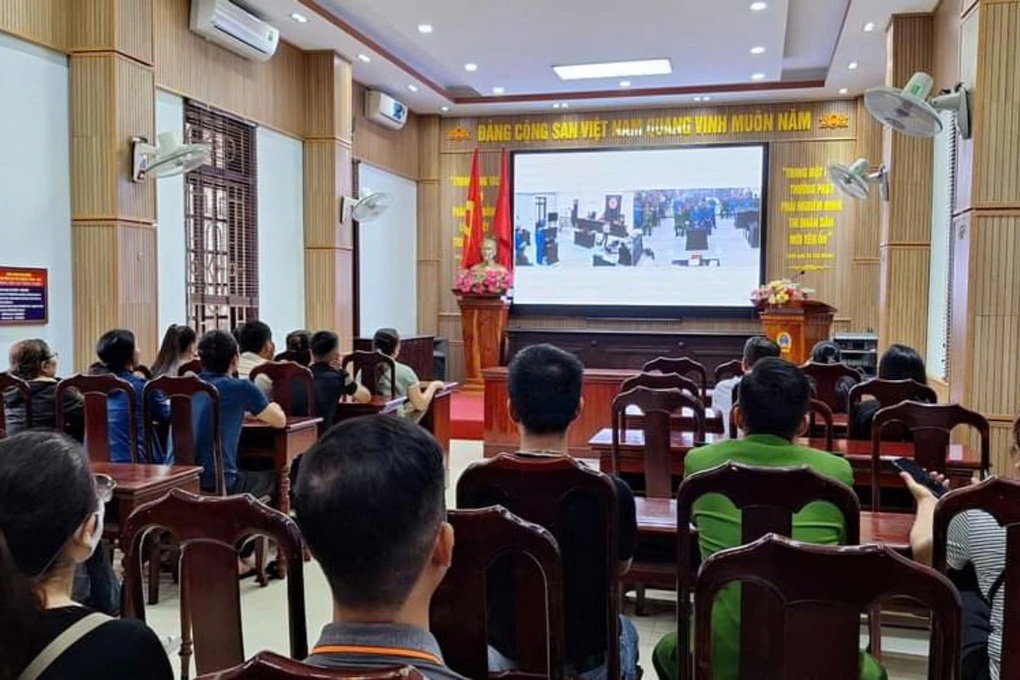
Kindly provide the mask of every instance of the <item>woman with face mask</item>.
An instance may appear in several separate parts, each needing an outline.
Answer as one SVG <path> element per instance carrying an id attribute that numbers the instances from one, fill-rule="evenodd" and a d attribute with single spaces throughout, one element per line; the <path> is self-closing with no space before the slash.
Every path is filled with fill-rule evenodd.
<path id="1" fill-rule="evenodd" d="M 75 570 L 93 554 L 102 538 L 104 507 L 113 490 L 113 480 L 101 475 L 94 477 L 80 446 L 62 435 L 50 432 L 27 432 L 0 441 L 0 680 L 74 678 L 78 680 L 144 678 L 171 679 L 170 663 L 156 635 L 140 621 L 114 619 L 85 608 L 71 599 Z"/>

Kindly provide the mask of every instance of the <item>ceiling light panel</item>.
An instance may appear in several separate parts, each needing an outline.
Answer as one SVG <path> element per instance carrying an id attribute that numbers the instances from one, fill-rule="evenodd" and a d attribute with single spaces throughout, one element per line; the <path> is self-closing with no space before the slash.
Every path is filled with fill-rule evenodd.
<path id="1" fill-rule="evenodd" d="M 661 75 L 667 75 L 672 73 L 672 65 L 670 59 L 651 59 L 643 60 L 554 66 L 553 69 L 559 78 L 566 81 L 590 79 L 632 77 Z"/>

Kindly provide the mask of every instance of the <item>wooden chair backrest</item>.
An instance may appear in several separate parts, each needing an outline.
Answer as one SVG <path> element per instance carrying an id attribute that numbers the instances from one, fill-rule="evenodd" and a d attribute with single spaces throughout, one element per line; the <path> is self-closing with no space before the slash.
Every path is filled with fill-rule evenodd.
<path id="1" fill-rule="evenodd" d="M 98 375 L 79 374 L 62 380 L 58 383 L 55 394 L 55 421 L 60 427 L 66 423 L 64 412 L 65 395 L 68 390 L 76 389 L 84 398 L 85 445 L 90 461 L 97 462 L 110 462 L 110 447 L 108 413 L 108 399 L 118 394 L 126 395 L 128 410 L 128 434 L 131 462 L 135 463 L 139 462 L 138 439 L 138 424 L 136 416 L 136 393 L 132 385 L 110 373 Z"/>
<path id="2" fill-rule="evenodd" d="M 194 429 L 194 400 L 197 395 L 204 395 L 209 401 L 216 494 L 222 496 L 226 495 L 225 474 L 223 460 L 220 418 L 220 402 L 218 390 L 210 384 L 192 375 L 178 377 L 162 376 L 147 383 L 144 393 L 145 435 L 146 448 L 151 452 L 156 436 L 156 428 L 150 412 L 151 407 L 149 395 L 158 391 L 168 398 L 170 406 L 170 431 L 175 463 L 182 465 L 199 465 L 196 447 L 196 433 Z"/>
<path id="3" fill-rule="evenodd" d="M 288 361 L 296 363 L 306 367 L 312 365 L 312 355 L 310 350 L 288 350 L 278 354 L 274 357 L 274 361 L 279 362 Z"/>
<path id="4" fill-rule="evenodd" d="M 642 430 L 644 438 L 644 450 L 643 455 L 645 479 L 645 494 L 651 498 L 670 498 L 672 493 L 671 461 L 672 457 L 671 438 L 673 427 L 671 416 L 685 408 L 690 409 L 695 423 L 694 434 L 696 442 L 703 442 L 705 438 L 705 410 L 701 401 L 691 394 L 679 389 L 653 389 L 645 387 L 637 387 L 616 396 L 612 403 L 612 470 L 615 474 L 619 469 L 620 446 L 627 430 L 627 411 L 631 406 L 642 410 Z"/>
<path id="5" fill-rule="evenodd" d="M 31 429 L 33 424 L 32 415 L 31 390 L 29 383 L 22 379 L 8 372 L 0 372 L 0 438 L 7 437 L 7 427 L 5 407 L 5 398 L 8 391 L 13 390 L 20 394 L 24 407 L 24 420 L 26 429 Z"/>
<path id="6" fill-rule="evenodd" d="M 707 402 L 708 372 L 703 364 L 687 357 L 659 357 L 645 363 L 641 372 L 650 372 L 675 373 L 685 376 L 693 374 L 698 378 L 701 388 L 701 402 Z"/>
<path id="7" fill-rule="evenodd" d="M 810 400 L 810 424 L 813 429 L 817 424 L 820 418 L 823 429 L 826 444 L 826 451 L 830 452 L 834 452 L 834 415 L 832 411 L 826 403 L 817 399 Z"/>
<path id="8" fill-rule="evenodd" d="M 676 389 L 685 390 L 701 403 L 701 391 L 696 382 L 687 377 L 674 373 L 646 373 L 642 372 L 626 379 L 621 384 L 620 393 L 627 392 L 637 387 L 643 387 L 653 389 Z"/>
<path id="9" fill-rule="evenodd" d="M 391 357 L 385 355 L 380 352 L 370 351 L 355 351 L 345 357 L 342 364 L 342 369 L 353 379 L 360 373 L 360 383 L 373 395 L 379 394 L 378 383 L 384 371 L 389 371 L 390 379 L 390 395 L 379 395 L 387 396 L 391 399 L 397 399 L 397 390 L 395 374 L 395 360 Z M 347 368 L 353 364 L 353 369 Z"/>
<path id="10" fill-rule="evenodd" d="M 718 365 L 714 371 L 714 384 L 718 384 L 726 379 L 743 377 L 744 373 L 743 368 L 743 363 L 741 359 L 735 359 Z"/>
<path id="11" fill-rule="evenodd" d="M 862 376 L 858 371 L 842 363 L 828 364 L 809 362 L 799 367 L 813 384 L 816 398 L 825 403 L 835 412 L 840 412 L 839 393 L 840 382 L 851 381 L 855 384 L 861 382 Z"/>
<path id="12" fill-rule="evenodd" d="M 249 379 L 253 381 L 260 375 L 266 375 L 272 382 L 272 397 L 288 416 L 314 416 L 314 378 L 312 372 L 307 366 L 289 361 L 282 362 L 265 362 L 255 367 L 249 374 Z M 295 413 L 295 382 L 299 383 L 299 388 L 304 394 L 305 413 Z"/>
<path id="13" fill-rule="evenodd" d="M 253 536 L 267 536 L 276 543 L 281 554 L 288 558 L 287 597 L 291 657 L 302 660 L 307 654 L 307 628 L 305 611 L 302 537 L 296 523 L 289 517 L 261 503 L 248 493 L 222 498 L 197 495 L 175 488 L 160 499 L 141 506 L 127 518 L 124 534 L 131 537 L 125 559 L 124 616 L 145 620 L 141 573 L 144 535 L 151 530 L 168 531 L 181 549 L 181 629 L 184 640 L 181 650 L 182 669 L 189 669 L 193 642 L 197 673 L 207 673 L 236 666 L 244 661 L 239 585 L 237 569 L 238 547 Z"/>
<path id="14" fill-rule="evenodd" d="M 878 510 L 881 506 L 881 486 L 880 481 L 882 431 L 889 423 L 899 423 L 910 432 L 914 447 L 914 460 L 929 471 L 945 473 L 952 431 L 958 426 L 968 426 L 977 430 L 980 436 L 980 475 L 986 475 L 990 465 L 990 425 L 983 415 L 956 404 L 929 404 L 907 401 L 894 406 L 883 408 L 876 413 L 872 427 L 871 489 L 872 495 L 872 510 Z"/>
<path id="15" fill-rule="evenodd" d="M 952 680 L 959 669 L 962 619 L 960 597 L 952 583 L 942 574 L 899 555 L 886 546 L 873 545 L 844 547 L 820 546 L 796 542 L 772 533 L 752 543 L 717 553 L 703 564 L 695 588 L 696 679 L 709 680 L 712 676 L 712 604 L 722 587 L 740 582 L 744 591 L 752 584 L 777 604 L 771 611 L 755 611 L 752 626 L 748 626 L 749 617 L 744 616 L 742 628 L 756 628 L 773 634 L 773 648 L 760 658 L 754 648 L 741 647 L 741 678 L 825 678 L 829 680 L 857 680 L 860 672 L 860 616 L 873 605 L 894 596 L 909 598 L 932 611 L 932 628 L 929 650 L 928 680 Z"/>
<path id="16" fill-rule="evenodd" d="M 864 396 L 873 397 L 882 406 L 887 407 L 896 405 L 904 401 L 914 401 L 933 404 L 938 402 L 937 395 L 934 390 L 927 386 L 911 380 L 886 380 L 878 378 L 874 378 L 857 384 L 850 389 L 847 400 L 848 412 L 848 431 L 853 439 L 854 426 Z"/>
<path id="17" fill-rule="evenodd" d="M 820 474 L 805 466 L 790 468 L 749 467 L 732 462 L 688 476 L 680 485 L 677 492 L 677 540 L 678 578 L 677 617 L 679 633 L 678 661 L 680 665 L 680 678 L 688 679 L 691 667 L 689 649 L 690 594 L 694 588 L 697 574 L 692 568 L 696 539 L 691 530 L 694 520 L 694 503 L 707 494 L 719 494 L 727 498 L 741 512 L 741 542 L 746 545 L 769 533 L 792 536 L 794 515 L 810 503 L 821 501 L 832 504 L 843 515 L 845 544 L 854 545 L 860 543 L 860 504 L 852 488 Z M 749 650 L 751 654 L 741 656 L 741 668 L 745 667 L 744 661 L 754 659 L 757 664 L 774 643 L 769 631 L 757 625 L 741 627 L 741 650 Z M 742 589 L 741 611 L 746 612 L 768 611 L 775 606 L 761 591 L 752 587 L 746 587 Z M 761 677 L 782 677 L 768 674 Z"/>
<path id="18" fill-rule="evenodd" d="M 520 519 L 501 506 L 480 509 L 449 511 L 448 520 L 453 526 L 456 539 L 451 567 L 431 602 L 430 627 L 443 651 L 445 663 L 452 669 L 467 678 L 486 678 L 488 674 L 488 637 L 486 625 L 479 625 L 487 619 L 487 568 L 504 555 L 518 555 L 532 562 L 542 574 L 545 606 L 539 607 L 532 603 L 518 612 L 536 616 L 532 620 L 519 622 L 519 627 L 535 630 L 536 640 L 545 640 L 541 647 L 546 650 L 546 665 L 527 676 L 562 679 L 564 666 L 563 579 L 560 550 L 552 534 L 540 526 Z"/>
<path id="19" fill-rule="evenodd" d="M 197 375 L 203 371 L 200 359 L 194 359 L 180 365 L 176 374 L 180 377 L 186 376 L 189 373 Z"/>
<path id="20" fill-rule="evenodd" d="M 501 505 L 520 518 L 543 527 L 561 544 L 566 540 L 568 527 L 564 526 L 564 507 L 578 497 L 588 497 L 596 502 L 599 512 L 590 519 L 605 531 L 602 537 L 605 548 L 604 563 L 592 567 L 603 569 L 604 581 L 589 595 L 594 601 L 604 602 L 607 677 L 619 677 L 619 598 L 618 557 L 619 510 L 616 485 L 609 477 L 566 456 L 534 456 L 504 453 L 490 459 L 472 464 L 461 476 L 457 485 L 457 507 L 461 509 L 484 507 L 492 504 L 492 496 L 496 497 Z M 546 661 L 544 654 L 545 644 L 540 631 L 519 628 L 517 638 L 520 657 L 517 661 L 523 669 L 543 668 Z M 516 581 L 518 606 L 532 606 L 543 599 L 538 583 L 523 584 Z M 565 610 L 564 617 L 569 619 L 572 613 Z"/>
<path id="21" fill-rule="evenodd" d="M 947 554 L 948 532 L 951 521 L 961 513 L 971 510 L 979 510 L 992 516 L 1005 530 L 1005 572 L 1002 586 L 997 596 L 1003 600 L 1002 640 L 1000 664 L 1000 678 L 1020 677 L 1020 482 L 993 477 L 974 485 L 952 491 L 941 498 L 936 506 L 933 524 L 933 565 L 935 569 L 945 572 L 947 568 Z"/>
<path id="22" fill-rule="evenodd" d="M 310 665 L 267 651 L 261 651 L 239 666 L 201 676 L 196 680 L 289 680 L 298 678 L 316 680 L 426 680 L 421 672 L 410 666 L 375 669 L 335 668 L 322 668 Z"/>
<path id="23" fill-rule="evenodd" d="M 150 380 L 154 377 L 151 370 L 148 366 L 142 364 L 139 364 L 134 367 L 133 372 L 146 380 Z"/>

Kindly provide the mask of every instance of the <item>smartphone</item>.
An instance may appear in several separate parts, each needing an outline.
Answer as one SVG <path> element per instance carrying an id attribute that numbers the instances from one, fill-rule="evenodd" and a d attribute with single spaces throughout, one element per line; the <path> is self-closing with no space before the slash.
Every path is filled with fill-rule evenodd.
<path id="1" fill-rule="evenodd" d="M 892 461 L 892 465 L 899 471 L 907 473 L 917 482 L 928 489 L 938 498 L 942 496 L 947 492 L 946 488 L 931 478 L 929 472 L 914 460 L 910 458 L 897 458 Z"/>

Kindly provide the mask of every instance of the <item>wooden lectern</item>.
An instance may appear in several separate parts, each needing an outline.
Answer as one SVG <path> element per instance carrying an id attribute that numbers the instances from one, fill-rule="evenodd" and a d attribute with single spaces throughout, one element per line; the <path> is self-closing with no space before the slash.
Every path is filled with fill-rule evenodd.
<path id="1" fill-rule="evenodd" d="M 509 304 L 499 296 L 480 296 L 462 295 L 457 298 L 461 311 L 462 331 L 464 346 L 465 382 L 464 391 L 484 391 L 484 382 L 482 376 L 482 369 L 500 365 L 500 352 L 502 336 L 507 324 L 509 308 Z"/>
<path id="2" fill-rule="evenodd" d="M 836 310 L 827 304 L 811 300 L 807 300 L 780 307 L 765 307 L 760 313 L 765 335 L 779 344 L 782 351 L 781 357 L 799 366 L 809 360 L 813 347 L 819 342 L 830 340 L 831 328 Z"/>

